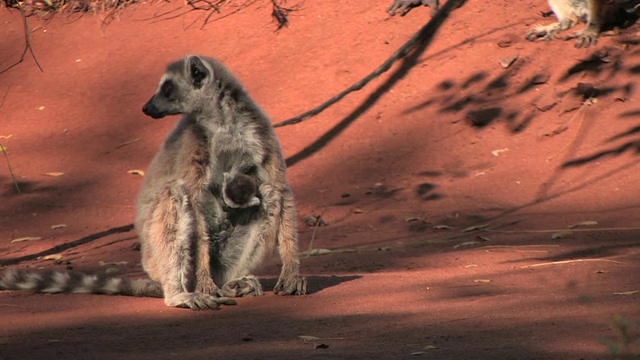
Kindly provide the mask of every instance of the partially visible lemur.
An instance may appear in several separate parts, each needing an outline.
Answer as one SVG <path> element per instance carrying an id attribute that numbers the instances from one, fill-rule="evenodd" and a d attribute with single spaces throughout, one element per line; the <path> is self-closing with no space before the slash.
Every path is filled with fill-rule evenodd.
<path id="1" fill-rule="evenodd" d="M 537 25 L 526 33 L 526 38 L 531 41 L 541 37 L 547 40 L 551 40 L 560 32 L 571 28 L 581 21 L 587 22 L 585 28 L 568 36 L 566 39 L 577 38 L 575 46 L 579 48 L 586 47 L 597 43 L 597 39 L 604 26 L 621 21 L 625 13 L 633 13 L 640 5 L 640 0 L 548 0 L 549 5 L 559 21 L 548 25 Z"/>
<path id="2" fill-rule="evenodd" d="M 146 296 L 162 296 L 168 306 L 210 309 L 235 302 L 225 296 L 261 295 L 262 291 L 259 281 L 250 274 L 277 247 L 283 266 L 273 292 L 287 294 L 307 294 L 307 280 L 299 275 L 296 218 L 293 196 L 285 177 L 285 166 L 281 150 L 269 119 L 245 91 L 237 79 L 218 61 L 206 57 L 188 56 L 169 65 L 154 96 L 143 106 L 143 113 L 155 118 L 178 114 L 184 115 L 169 135 L 147 171 L 137 201 L 137 214 L 135 224 L 141 240 L 142 265 L 152 280 L 104 279 L 92 275 L 58 272 L 45 276 L 31 271 L 9 270 L 0 276 L 0 289 L 19 289 L 43 292 L 66 292 L 99 293 Z"/>
<path id="3" fill-rule="evenodd" d="M 393 0 L 392 4 L 391 4 L 386 12 L 393 16 L 395 15 L 397 10 L 402 17 L 408 12 L 409 12 L 411 8 L 419 6 L 421 4 L 430 7 L 432 15 L 439 10 L 439 0 Z"/>

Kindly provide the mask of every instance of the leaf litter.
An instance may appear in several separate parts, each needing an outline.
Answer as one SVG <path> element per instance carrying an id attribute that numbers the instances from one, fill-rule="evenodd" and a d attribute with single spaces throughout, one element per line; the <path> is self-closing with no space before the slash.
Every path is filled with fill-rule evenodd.
<path id="1" fill-rule="evenodd" d="M 298 338 L 302 340 L 305 344 L 309 344 L 309 343 L 313 344 L 313 348 L 316 349 L 325 349 L 329 347 L 330 346 L 320 341 L 333 340 L 342 340 L 346 339 L 344 337 L 322 338 L 314 336 L 308 335 L 299 335 Z"/>

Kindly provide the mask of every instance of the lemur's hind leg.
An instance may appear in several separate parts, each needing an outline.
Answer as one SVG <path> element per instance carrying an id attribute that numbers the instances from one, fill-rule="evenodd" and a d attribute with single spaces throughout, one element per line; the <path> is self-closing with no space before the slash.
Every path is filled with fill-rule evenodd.
<path id="1" fill-rule="evenodd" d="M 273 290 L 275 294 L 280 293 L 284 295 L 303 295 L 308 293 L 308 287 L 306 278 L 299 275 L 299 260 L 298 256 L 296 216 L 293 195 L 288 188 L 284 188 L 276 189 L 270 186 L 260 186 L 261 192 L 266 199 L 270 199 L 268 204 L 269 214 L 268 218 L 273 220 L 273 224 L 270 224 L 277 238 L 277 246 L 282 264 L 281 274 Z"/>
<path id="2" fill-rule="evenodd" d="M 148 228 L 146 242 L 143 246 L 143 265 L 145 269 L 153 279 L 161 283 L 166 305 L 174 307 L 184 307 L 196 310 L 201 309 L 216 309 L 222 304 L 234 304 L 233 300 L 200 292 L 194 292 L 196 285 L 195 264 L 193 256 L 196 231 L 195 216 L 192 205 L 180 184 L 172 184 L 161 190 L 157 197 L 157 202 L 148 222 Z"/>

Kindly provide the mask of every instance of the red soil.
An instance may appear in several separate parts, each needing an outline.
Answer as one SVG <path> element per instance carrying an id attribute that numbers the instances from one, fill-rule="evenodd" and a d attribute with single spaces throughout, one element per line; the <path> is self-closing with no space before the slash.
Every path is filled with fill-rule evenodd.
<path id="1" fill-rule="evenodd" d="M 399 64 L 364 88 L 308 121 L 276 130 L 290 164 L 288 177 L 296 196 L 300 222 L 300 247 L 343 252 L 301 258 L 301 267 L 314 293 L 300 297 L 265 296 L 238 300 L 238 305 L 200 312 L 165 307 L 162 300 L 91 295 L 45 295 L 14 291 L 0 292 L 0 359 L 228 358 L 325 358 L 548 359 L 609 359 L 602 337 L 622 343 L 613 320 L 616 315 L 640 322 L 640 265 L 638 171 L 640 147 L 640 107 L 637 100 L 640 54 L 638 24 L 603 36 L 595 47 L 575 49 L 571 41 L 527 42 L 523 34 L 536 22 L 552 22 L 539 14 L 548 10 L 545 0 L 517 1 L 470 2 L 452 13 L 414 67 L 401 77 Z M 49 22 L 29 17 L 32 46 L 45 72 L 39 71 L 32 57 L 0 75 L 0 142 L 5 148 L 23 194 L 16 194 L 4 157 L 0 163 L 0 261 L 22 267 L 102 271 L 114 267 L 124 276 L 142 276 L 134 230 L 85 241 L 79 239 L 131 223 L 141 177 L 127 171 L 146 168 L 176 118 L 154 121 L 142 114 L 141 107 L 154 91 L 166 64 L 191 52 L 216 57 L 227 63 L 276 123 L 308 110 L 356 82 L 382 63 L 430 18 L 427 8 L 416 8 L 403 18 L 385 14 L 389 0 L 372 1 L 307 1 L 289 17 L 290 26 L 276 32 L 269 1 L 261 1 L 199 29 L 207 14 L 195 11 L 172 19 L 154 17 L 182 4 L 135 4 L 101 32 L 100 16 L 57 16 Z M 0 70 L 16 62 L 25 46 L 20 12 L 1 8 L 0 17 Z M 277 262 L 268 262 L 261 275 L 267 288 L 275 282 Z M 309 214 L 321 215 L 328 225 L 313 229 L 302 220 Z M 28 257 L 72 243 L 54 259 Z M 594 98 L 586 104 L 580 83 L 595 86 Z M 517 55 L 515 62 L 506 70 L 499 64 Z M 10 242 L 21 237 L 42 237 L 37 241 Z M 463 232 L 468 227 L 486 226 L 482 231 Z M 568 234 L 569 225 L 585 223 Z M 637 326 L 630 336 L 639 338 Z"/>

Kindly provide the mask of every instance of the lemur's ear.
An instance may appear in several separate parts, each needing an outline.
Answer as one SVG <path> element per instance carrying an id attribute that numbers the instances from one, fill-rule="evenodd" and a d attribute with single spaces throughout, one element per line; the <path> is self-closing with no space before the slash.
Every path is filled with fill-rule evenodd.
<path id="1" fill-rule="evenodd" d="M 186 69 L 194 87 L 200 88 L 204 85 L 209 82 L 213 74 L 211 69 L 205 61 L 201 58 L 197 56 L 189 56 L 186 63 L 187 69 Z"/>

